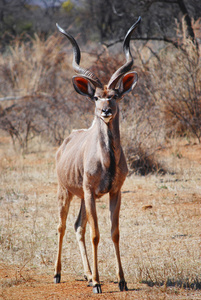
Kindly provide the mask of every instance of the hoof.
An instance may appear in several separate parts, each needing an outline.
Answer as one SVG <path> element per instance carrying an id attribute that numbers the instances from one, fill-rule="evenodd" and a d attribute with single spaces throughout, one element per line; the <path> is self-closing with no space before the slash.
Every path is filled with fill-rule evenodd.
<path id="1" fill-rule="evenodd" d="M 93 287 L 93 284 L 91 279 L 90 282 L 89 280 L 87 286 L 89 287 Z"/>
<path id="2" fill-rule="evenodd" d="M 60 274 L 56 274 L 54 277 L 54 283 L 57 283 L 55 284 L 60 283 L 61 277 L 61 275 Z"/>
<path id="3" fill-rule="evenodd" d="M 121 291 L 125 291 L 123 290 L 128 291 L 127 284 L 125 281 L 126 280 L 123 280 L 119 282 L 119 290 Z"/>
<path id="4" fill-rule="evenodd" d="M 89 278 L 85 275 L 84 274 L 84 278 L 87 282 L 88 280 L 88 282 L 87 286 L 90 287 L 92 287 L 93 286 L 92 279 L 87 279 Z"/>
<path id="5" fill-rule="evenodd" d="M 93 292 L 94 294 L 98 294 L 102 293 L 101 286 L 100 284 L 95 284 L 97 285 L 93 286 Z"/>

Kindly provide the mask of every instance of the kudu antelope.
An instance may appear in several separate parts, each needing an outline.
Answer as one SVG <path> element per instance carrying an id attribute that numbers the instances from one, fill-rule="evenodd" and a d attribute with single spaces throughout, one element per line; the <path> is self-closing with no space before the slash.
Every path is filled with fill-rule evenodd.
<path id="1" fill-rule="evenodd" d="M 55 274 L 54 279 L 55 283 L 59 283 L 61 276 L 61 259 L 62 243 L 66 227 L 66 221 L 70 203 L 74 195 L 78 196 L 81 200 L 81 207 L 75 225 L 76 236 L 78 241 L 84 268 L 84 274 L 89 283 L 93 288 L 93 293 L 102 293 L 99 278 L 97 256 L 97 251 L 99 240 L 99 232 L 96 209 L 96 199 L 109 192 L 109 204 L 111 223 L 111 235 L 114 245 L 116 260 L 117 275 L 120 291 L 127 290 L 127 288 L 121 263 L 119 245 L 119 215 L 121 200 L 121 187 L 127 175 L 128 170 L 124 154 L 120 143 L 119 120 L 119 111 L 118 102 L 124 95 L 132 90 L 136 84 L 137 80 L 137 72 L 130 72 L 133 63 L 133 59 L 130 50 L 130 39 L 132 33 L 140 22 L 140 16 L 138 20 L 128 31 L 124 40 L 123 47 L 126 59 L 126 63 L 117 70 L 112 76 L 107 85 L 103 86 L 99 79 L 91 72 L 79 66 L 80 60 L 80 50 L 78 44 L 72 36 L 57 25 L 59 31 L 65 35 L 71 42 L 73 49 L 73 68 L 78 75 L 73 77 L 73 84 L 75 89 L 78 93 L 91 99 L 95 105 L 95 114 L 93 122 L 90 128 L 73 131 L 64 141 L 58 150 L 56 157 L 58 181 L 58 189 L 59 217 L 60 217 L 58 229 L 59 237 L 58 253 L 55 268 Z M 87 221 L 89 223 L 93 257 L 93 268 L 91 273 L 85 245 L 85 233 Z"/>

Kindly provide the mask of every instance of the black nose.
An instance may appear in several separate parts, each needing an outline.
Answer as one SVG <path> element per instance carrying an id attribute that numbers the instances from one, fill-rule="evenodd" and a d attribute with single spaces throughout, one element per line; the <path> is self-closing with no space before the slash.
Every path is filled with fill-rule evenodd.
<path id="1" fill-rule="evenodd" d="M 107 115 L 112 114 L 112 109 L 110 108 L 103 108 L 102 111 L 104 113 Z"/>

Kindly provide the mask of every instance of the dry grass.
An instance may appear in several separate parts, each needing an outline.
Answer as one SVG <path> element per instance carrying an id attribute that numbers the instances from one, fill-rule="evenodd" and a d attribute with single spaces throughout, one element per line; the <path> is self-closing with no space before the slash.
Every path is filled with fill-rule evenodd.
<path id="1" fill-rule="evenodd" d="M 201 149 L 199 145 L 184 145 L 180 142 L 176 144 L 172 143 L 163 150 L 158 152 L 158 157 L 161 162 L 168 165 L 172 172 L 165 175 L 133 176 L 129 177 L 124 184 L 120 223 L 121 231 L 121 249 L 123 264 L 128 285 L 136 287 L 141 283 L 151 286 L 161 286 L 163 290 L 156 290 L 158 294 L 168 291 L 174 295 L 179 294 L 187 288 L 188 292 L 192 297 L 189 299 L 199 299 L 192 295 L 201 288 L 200 237 L 201 192 L 200 186 L 201 174 L 201 163 L 199 154 Z M 56 181 L 54 161 L 55 148 L 50 147 L 43 143 L 39 142 L 33 146 L 31 153 L 25 155 L 17 154 L 13 149 L 7 137 L 2 137 L 0 141 L 0 177 L 0 202 L 1 206 L 0 217 L 0 242 L 1 246 L 0 255 L 1 265 L 12 266 L 18 270 L 18 275 L 11 279 L 2 279 L 1 283 L 4 290 L 10 286 L 22 285 L 31 280 L 26 274 L 25 269 L 39 273 L 52 274 L 57 247 L 57 224 Z M 101 237 L 99 248 L 99 266 L 101 279 L 106 282 L 115 280 L 115 268 L 112 243 L 110 237 L 110 228 L 107 196 L 97 201 L 98 214 Z M 63 280 L 69 275 L 82 279 L 83 270 L 79 251 L 74 232 L 74 224 L 79 208 L 79 200 L 75 199 L 72 203 L 67 223 L 67 233 L 65 237 L 63 251 Z M 91 251 L 88 230 L 87 233 L 87 247 L 90 256 Z"/>

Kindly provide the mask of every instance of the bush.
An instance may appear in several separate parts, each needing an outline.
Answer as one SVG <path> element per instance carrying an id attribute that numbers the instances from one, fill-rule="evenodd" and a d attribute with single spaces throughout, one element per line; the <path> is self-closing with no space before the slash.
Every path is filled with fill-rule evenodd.
<path id="1" fill-rule="evenodd" d="M 201 82 L 200 53 L 196 45 L 183 34 L 181 39 L 176 43 L 162 46 L 160 50 L 156 53 L 150 48 L 152 44 L 143 46 L 138 44 L 138 49 L 132 49 L 132 53 L 138 53 L 133 69 L 137 71 L 139 76 L 139 82 L 134 92 L 125 96 L 121 103 L 121 133 L 123 146 L 125 150 L 129 165 L 130 173 L 136 172 L 144 175 L 150 172 L 165 172 L 164 168 L 158 164 L 155 154 L 156 150 L 163 146 L 167 137 L 178 135 L 185 136 L 196 136 L 199 142 L 201 141 Z M 27 150 L 29 140 L 39 135 L 55 144 L 60 144 L 66 135 L 74 128 L 88 127 L 92 121 L 93 115 L 93 105 L 74 91 L 71 80 L 74 73 L 71 66 L 72 62 L 72 48 L 60 35 L 52 36 L 45 40 L 36 35 L 34 39 L 28 37 L 26 43 L 17 38 L 8 52 L 0 56 L 0 83 L 1 97 L 11 101 L 2 103 L 0 110 L 0 128 L 9 133 L 14 142 L 18 141 L 22 149 Z M 84 54 L 84 58 L 80 65 L 93 64 L 92 70 L 105 85 L 114 72 L 125 62 L 124 54 L 114 55 L 114 48 L 111 52 L 105 51 L 92 59 L 92 54 Z M 143 51 L 148 57 L 148 52 L 152 53 L 145 63 L 142 55 Z"/>
<path id="2" fill-rule="evenodd" d="M 25 43 L 18 39 L 15 40 L 8 53 L 4 54 L 0 59 L 0 87 L 2 100 L 7 100 L 10 102 L 2 102 L 0 113 L 0 128 L 9 133 L 14 143 L 18 141 L 21 148 L 27 151 L 28 141 L 38 135 L 42 135 L 51 142 L 59 144 L 63 141 L 66 131 L 69 132 L 76 124 L 76 120 L 85 120 L 81 116 L 84 110 L 88 112 L 87 100 L 84 104 L 77 98 L 73 89 L 70 79 L 72 75 L 71 62 L 71 56 L 68 62 L 68 55 L 63 51 L 64 47 L 61 37 L 52 36 L 45 41 L 36 35 L 34 39 L 29 38 L 29 42 Z M 76 108 L 80 106 L 80 111 Z"/>
<path id="3" fill-rule="evenodd" d="M 183 30 L 180 34 L 180 39 L 173 44 L 170 44 L 165 47 L 149 62 L 143 65 L 144 69 L 151 74 L 150 79 L 151 88 L 149 89 L 156 104 L 163 115 L 166 136 L 181 136 L 196 137 L 199 143 L 201 142 L 201 69 L 200 50 L 198 45 L 192 42 L 192 39 L 186 38 L 185 27 L 183 24 Z"/>

